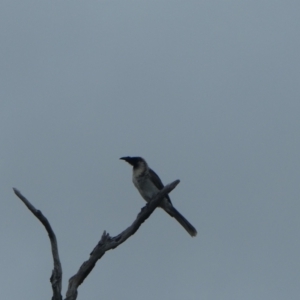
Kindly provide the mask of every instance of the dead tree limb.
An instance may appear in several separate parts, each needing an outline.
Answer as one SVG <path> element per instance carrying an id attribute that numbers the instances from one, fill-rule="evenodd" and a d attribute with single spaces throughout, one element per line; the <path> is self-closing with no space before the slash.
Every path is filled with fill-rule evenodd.
<path id="1" fill-rule="evenodd" d="M 37 218 L 44 226 L 49 236 L 51 247 L 54 265 L 54 269 L 52 270 L 52 274 L 50 280 L 52 287 L 53 293 L 52 300 L 62 300 L 61 290 L 62 286 L 62 269 L 59 257 L 57 242 L 55 234 L 51 227 L 51 226 L 46 217 L 42 213 L 41 211 L 36 209 L 16 188 L 13 188 L 15 194 L 27 207 Z"/>
<path id="2" fill-rule="evenodd" d="M 76 274 L 70 278 L 65 300 L 77 300 L 78 288 L 93 269 L 100 258 L 104 255 L 106 251 L 116 248 L 125 241 L 138 230 L 141 225 L 153 212 L 163 199 L 165 195 L 169 193 L 181 182 L 177 180 L 167 185 L 148 203 L 142 208 L 135 221 L 126 229 L 118 235 L 112 238 L 105 230 L 101 238 L 101 239 L 91 253 L 89 259 L 83 263 Z M 61 292 L 62 282 L 62 270 L 58 252 L 57 242 L 56 237 L 46 217 L 29 202 L 17 189 L 13 188 L 15 193 L 27 207 L 39 220 L 44 226 L 49 236 L 51 245 L 54 267 L 50 280 L 52 285 L 53 295 L 52 300 L 62 300 Z"/>
<path id="3" fill-rule="evenodd" d="M 110 237 L 110 235 L 104 231 L 101 239 L 91 253 L 89 259 L 83 263 L 76 274 L 70 278 L 65 300 L 76 300 L 78 294 L 77 290 L 80 284 L 82 283 L 92 270 L 96 264 L 97 261 L 104 255 L 106 251 L 113 249 L 117 247 L 128 239 L 132 235 L 136 232 L 141 225 L 152 213 L 160 203 L 166 194 L 170 193 L 179 183 L 181 181 L 177 180 L 167 185 L 148 203 L 142 208 L 135 221 L 126 229 L 118 235 L 114 237 Z"/>

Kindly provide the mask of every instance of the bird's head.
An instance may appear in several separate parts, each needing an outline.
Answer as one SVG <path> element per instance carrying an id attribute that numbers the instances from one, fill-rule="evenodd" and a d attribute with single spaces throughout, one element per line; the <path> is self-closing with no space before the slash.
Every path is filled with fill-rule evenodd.
<path id="1" fill-rule="evenodd" d="M 120 159 L 125 161 L 131 165 L 135 168 L 143 168 L 147 166 L 147 164 L 145 160 L 141 157 L 132 157 L 126 156 L 128 157 L 121 157 Z"/>

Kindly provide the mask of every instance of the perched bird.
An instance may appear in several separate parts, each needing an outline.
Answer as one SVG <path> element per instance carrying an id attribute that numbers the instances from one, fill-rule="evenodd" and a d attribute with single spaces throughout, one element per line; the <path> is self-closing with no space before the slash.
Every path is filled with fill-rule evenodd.
<path id="1" fill-rule="evenodd" d="M 124 160 L 128 163 L 133 166 L 133 170 L 132 179 L 133 183 L 138 190 L 142 197 L 148 202 L 156 195 L 158 191 L 164 188 L 164 186 L 161 180 L 157 174 L 149 167 L 147 163 L 143 158 L 139 157 L 122 157 L 119 159 Z M 164 209 L 170 216 L 175 218 L 184 228 L 192 237 L 196 236 L 197 232 L 195 228 L 176 210 L 171 201 L 169 195 L 166 195 L 159 206 Z"/>

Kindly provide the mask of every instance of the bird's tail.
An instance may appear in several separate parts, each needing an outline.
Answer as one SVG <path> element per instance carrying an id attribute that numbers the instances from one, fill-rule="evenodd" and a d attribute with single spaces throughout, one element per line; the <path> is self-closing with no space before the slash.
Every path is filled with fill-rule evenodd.
<path id="1" fill-rule="evenodd" d="M 168 211 L 167 209 L 168 214 L 176 219 L 184 228 L 189 234 L 193 237 L 197 235 L 197 231 L 189 221 L 182 215 L 172 206 L 173 207 L 168 207 Z"/>

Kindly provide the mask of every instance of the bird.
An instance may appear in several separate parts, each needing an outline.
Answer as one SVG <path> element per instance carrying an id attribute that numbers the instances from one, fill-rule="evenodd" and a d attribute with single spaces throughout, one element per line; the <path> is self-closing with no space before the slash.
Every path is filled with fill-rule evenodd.
<path id="1" fill-rule="evenodd" d="M 145 201 L 148 202 L 158 193 L 158 191 L 164 188 L 164 186 L 161 180 L 157 174 L 149 167 L 145 159 L 141 157 L 132 157 L 128 156 L 126 157 L 121 157 L 120 159 L 125 161 L 130 164 L 133 168 L 132 179 L 134 185 L 137 189 Z M 193 237 L 197 235 L 197 231 L 191 223 L 182 215 L 181 215 L 173 205 L 170 198 L 168 193 L 161 202 L 160 207 L 166 211 L 170 216 L 175 218 L 188 233 Z"/>

